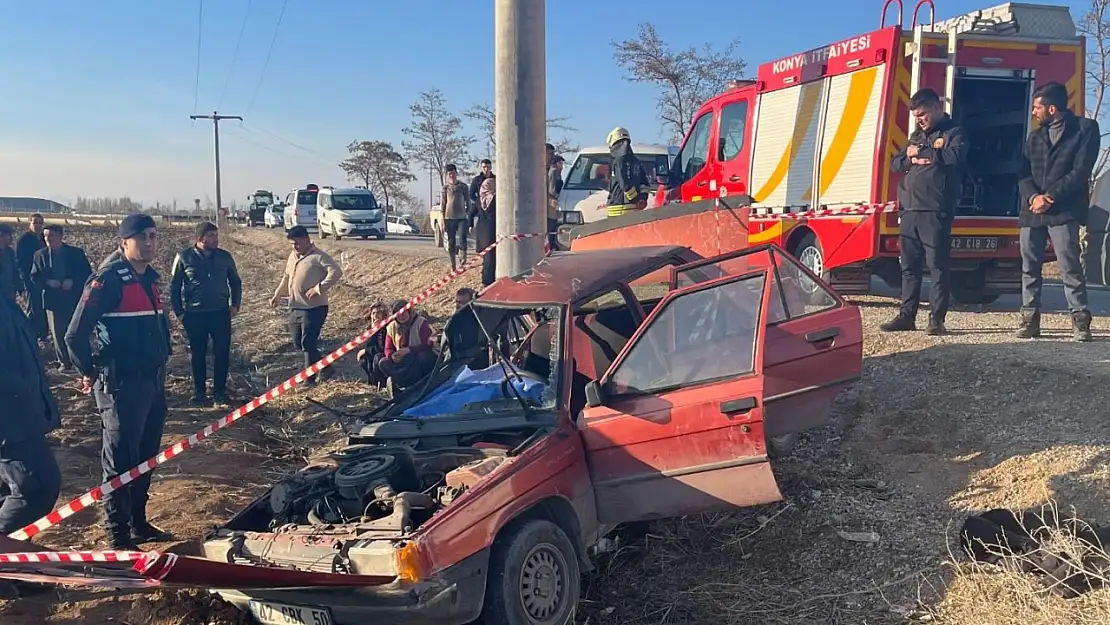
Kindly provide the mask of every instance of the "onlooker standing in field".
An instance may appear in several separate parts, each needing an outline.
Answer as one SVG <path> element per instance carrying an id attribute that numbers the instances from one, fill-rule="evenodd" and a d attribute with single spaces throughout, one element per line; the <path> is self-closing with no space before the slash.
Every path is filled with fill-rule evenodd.
<path id="1" fill-rule="evenodd" d="M 174 313 L 182 323 L 190 346 L 194 391 L 193 404 L 202 404 L 206 402 L 207 355 L 208 343 L 211 337 L 213 354 L 212 398 L 216 404 L 226 405 L 231 402 L 226 389 L 229 366 L 231 339 L 231 320 L 239 313 L 242 299 L 242 282 L 231 254 L 219 247 L 218 227 L 213 223 L 203 222 L 197 226 L 195 244 L 179 252 L 175 259 L 171 275 L 170 296 Z"/>
<path id="2" fill-rule="evenodd" d="M 469 187 L 470 197 L 470 206 L 469 210 L 470 226 L 474 228 L 474 224 L 480 204 L 480 192 L 481 186 L 484 181 L 492 176 L 492 162 L 488 159 L 482 159 L 479 164 L 480 168 L 479 172 L 472 180 Z M 476 249 L 481 251 L 482 247 L 479 243 Z"/>
<path id="3" fill-rule="evenodd" d="M 0 535 L 6 536 L 50 512 L 60 492 L 61 474 L 45 435 L 58 426 L 60 421 L 58 408 L 45 375 L 36 338 L 28 320 L 13 299 L 0 297 L 0 419 Z"/>
<path id="4" fill-rule="evenodd" d="M 450 164 L 445 166 L 446 182 L 441 194 L 446 233 L 448 238 L 448 253 L 452 270 L 458 267 L 456 258 L 461 244 L 461 263 L 465 264 L 467 260 L 467 243 L 469 212 L 470 192 L 467 185 L 458 180 L 458 171 L 456 165 Z"/>
<path id="5" fill-rule="evenodd" d="M 547 193 L 548 197 L 547 216 L 548 243 L 550 251 L 556 251 L 558 243 L 557 237 L 559 212 L 558 203 L 558 198 L 563 186 L 563 157 L 556 155 L 551 159 L 547 174 Z"/>
<path id="6" fill-rule="evenodd" d="M 1089 209 L 1089 180 L 1099 155 L 1100 131 L 1096 120 L 1077 116 L 1069 110 L 1067 87 L 1052 81 L 1036 89 L 1033 99 L 1033 114 L 1041 126 L 1027 137 L 1018 186 L 1023 203 L 1020 215 L 1020 245 L 1023 269 L 1021 321 L 1016 336 L 1020 338 L 1039 337 L 1042 277 L 1047 241 L 1051 239 L 1060 269 L 1066 297 L 1071 314 L 1074 339 L 1084 342 L 1092 340 L 1091 321 L 1084 271 L 1081 262 L 1079 228 L 1086 220 Z"/>
<path id="7" fill-rule="evenodd" d="M 898 315 L 879 327 L 884 332 L 916 331 L 916 318 L 920 301 L 923 275 L 926 265 L 931 271 L 930 309 L 926 335 L 943 335 L 947 333 L 945 320 L 950 300 L 950 265 L 951 231 L 967 156 L 967 146 L 964 133 L 944 110 L 940 97 L 931 89 L 925 88 L 911 96 L 910 109 L 919 127 L 909 135 L 907 145 L 892 159 L 891 170 L 904 175 L 898 187 L 900 264 L 901 268 L 901 305 Z"/>
<path id="8" fill-rule="evenodd" d="M 475 224 L 476 247 L 481 250 L 493 244 L 496 240 L 497 233 L 496 218 L 496 176 L 492 174 L 483 181 L 479 194 L 479 201 Z M 496 280 L 496 248 L 491 250 L 483 257 L 482 274 L 482 286 L 487 286 Z"/>
<path id="9" fill-rule="evenodd" d="M 342 276 L 342 269 L 331 257 L 312 243 L 307 230 L 304 226 L 295 226 L 288 231 L 287 237 L 291 242 L 292 248 L 281 280 L 269 304 L 276 308 L 281 298 L 288 296 L 290 309 L 289 324 L 290 333 L 295 349 L 303 352 L 305 368 L 321 359 L 318 340 L 329 311 L 328 292 L 339 283 Z M 318 378 L 325 379 L 331 375 L 326 368 Z M 308 384 L 317 382 L 315 377 Z"/>
<path id="10" fill-rule="evenodd" d="M 9 224 L 0 224 L 0 297 L 5 297 L 14 301 L 17 294 L 25 290 L 19 271 L 18 262 L 15 252 L 11 246 L 14 235 L 14 229 Z"/>
<path id="11" fill-rule="evenodd" d="M 41 340 L 47 338 L 48 332 L 45 312 L 42 307 L 42 292 L 31 280 L 31 270 L 35 253 L 46 246 L 43 235 L 44 229 L 44 217 L 37 213 L 31 216 L 28 230 L 19 237 L 16 244 L 16 253 L 20 274 L 26 288 L 29 309 L 28 314 L 37 337 Z"/>
<path id="12" fill-rule="evenodd" d="M 90 387 L 102 421 L 103 432 L 102 457 L 103 481 L 111 480 L 159 452 L 167 410 L 165 390 L 165 374 L 172 343 L 158 288 L 159 275 L 151 265 L 157 252 L 157 234 L 155 221 L 146 214 L 130 214 L 119 224 L 122 257 L 96 273 L 86 283 L 78 306 L 66 335 L 66 343 L 74 363 L 83 375 L 85 385 Z M 146 510 L 151 474 L 148 473 L 108 496 L 104 504 L 110 549 L 136 552 L 138 543 L 169 540 L 173 536 L 148 522 Z M 100 352 L 94 360 L 91 344 L 94 336 Z"/>
<path id="13" fill-rule="evenodd" d="M 93 272 L 84 250 L 65 243 L 63 226 L 51 225 L 45 228 L 46 247 L 35 252 L 30 278 L 40 292 L 60 371 L 66 372 L 72 370 L 72 362 L 64 338 L 79 302 L 84 284 Z"/>

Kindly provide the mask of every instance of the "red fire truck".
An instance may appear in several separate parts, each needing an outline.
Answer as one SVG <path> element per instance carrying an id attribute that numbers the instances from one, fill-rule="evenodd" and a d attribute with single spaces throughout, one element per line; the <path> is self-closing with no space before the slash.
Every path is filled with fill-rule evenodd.
<path id="1" fill-rule="evenodd" d="M 902 27 L 902 0 L 885 0 L 880 29 L 761 65 L 755 80 L 742 81 L 700 107 L 671 170 L 656 172 L 666 193 L 657 193 L 658 202 L 689 202 L 738 195 L 752 198 L 749 244 L 772 242 L 786 249 L 844 293 L 869 293 L 872 274 L 893 286 L 900 284 L 896 191 L 901 175 L 890 170 L 891 159 L 907 140 L 907 129 L 912 128 L 909 95 L 928 86 L 944 96 L 946 110 L 964 129 L 970 144 L 966 173 L 953 226 L 953 296 L 961 303 L 987 303 L 1020 289 L 1017 173 L 1025 138 L 1032 130 L 1031 99 L 1034 86 L 1053 80 L 1067 85 L 1071 110 L 1083 114 L 1085 47 L 1067 7 L 1011 3 L 936 22 L 932 0 L 918 0 L 909 27 Z M 898 7 L 898 24 L 884 25 L 891 3 Z"/>

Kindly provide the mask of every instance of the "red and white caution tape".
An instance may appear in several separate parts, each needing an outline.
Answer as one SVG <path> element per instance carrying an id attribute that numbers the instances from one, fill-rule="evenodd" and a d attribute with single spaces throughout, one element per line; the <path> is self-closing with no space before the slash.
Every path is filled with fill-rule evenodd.
<path id="1" fill-rule="evenodd" d="M 46 551 L 40 552 L 0 553 L 0 563 L 13 564 L 60 563 L 104 563 L 133 562 L 140 561 L 151 556 L 148 552 L 114 551 L 82 551 L 60 552 Z"/>
<path id="2" fill-rule="evenodd" d="M 751 207 L 749 216 L 750 220 L 767 221 L 777 221 L 791 219 L 809 219 L 813 218 L 864 215 L 894 211 L 898 205 L 894 202 L 882 204 L 860 205 L 828 209 L 817 209 L 805 211 L 789 212 L 763 212 L 774 210 L 769 208 Z"/>
<path id="3" fill-rule="evenodd" d="M 506 240 L 516 241 L 544 235 L 540 234 L 516 234 L 499 238 L 457 269 L 446 274 L 408 302 L 403 309 L 393 314 L 310 366 L 218 420 L 207 425 L 203 430 L 184 439 L 149 459 L 59 507 L 44 517 L 9 535 L 11 539 L 26 540 L 49 528 L 59 524 L 65 519 L 90 506 L 187 450 L 197 445 L 215 433 L 240 420 L 255 410 L 294 388 L 364 343 L 402 312 L 409 310 L 422 302 L 456 278 L 477 265 L 484 256 Z"/>

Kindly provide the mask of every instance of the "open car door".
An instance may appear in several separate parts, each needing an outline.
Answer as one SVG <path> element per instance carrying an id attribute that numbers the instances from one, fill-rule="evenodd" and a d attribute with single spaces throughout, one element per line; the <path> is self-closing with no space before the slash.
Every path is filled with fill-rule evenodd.
<path id="1" fill-rule="evenodd" d="M 672 269 L 671 289 L 681 288 L 765 268 L 771 281 L 763 356 L 765 434 L 772 443 L 772 452 L 789 450 L 797 433 L 826 424 L 831 420 L 833 401 L 838 393 L 862 376 L 863 333 L 860 310 L 849 304 L 828 285 L 792 256 L 772 243 L 686 264 Z"/>
<path id="2" fill-rule="evenodd" d="M 770 282 L 766 269 L 699 283 L 672 291 L 660 301 L 599 381 L 591 382 L 587 389 L 587 405 L 579 422 L 600 523 L 611 524 L 667 517 L 767 503 L 782 499 L 768 461 L 763 429 L 764 380 L 761 366 Z"/>

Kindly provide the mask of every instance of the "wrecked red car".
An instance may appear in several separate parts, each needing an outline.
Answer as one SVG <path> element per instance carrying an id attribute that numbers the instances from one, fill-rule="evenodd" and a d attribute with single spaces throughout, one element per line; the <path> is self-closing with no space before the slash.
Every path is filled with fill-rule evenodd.
<path id="1" fill-rule="evenodd" d="M 281 481 L 203 541 L 201 558 L 164 554 L 139 564 L 134 575 L 168 584 L 208 588 L 265 623 L 352 624 L 489 622 L 513 625 L 569 622 L 579 597 L 579 575 L 592 569 L 592 556 L 607 548 L 606 534 L 621 524 L 768 503 L 782 499 L 768 457 L 788 449 L 796 433 L 829 421 L 834 396 L 862 373 L 862 330 L 859 312 L 778 247 L 763 246 L 705 259 L 684 247 L 658 246 L 552 254 L 522 276 L 500 279 L 448 322 L 446 347 L 433 375 L 369 415 L 348 446 Z"/>

